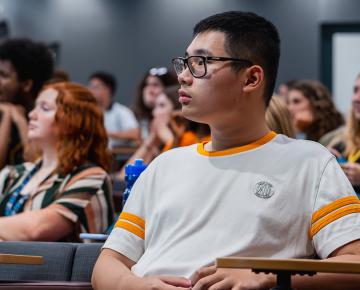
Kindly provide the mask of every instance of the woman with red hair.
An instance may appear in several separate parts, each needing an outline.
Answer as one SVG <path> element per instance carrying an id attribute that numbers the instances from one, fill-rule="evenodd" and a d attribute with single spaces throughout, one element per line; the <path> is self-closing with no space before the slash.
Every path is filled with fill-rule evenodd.
<path id="1" fill-rule="evenodd" d="M 66 82 L 50 84 L 44 88 L 37 98 L 35 107 L 29 114 L 28 138 L 32 146 L 40 153 L 40 157 L 35 163 L 26 163 L 13 167 L 6 167 L 0 174 L 0 240 L 31 240 L 54 241 L 78 241 L 80 232 L 100 233 L 105 231 L 114 218 L 109 175 L 105 172 L 109 167 L 109 156 L 107 152 L 107 135 L 103 125 L 103 115 L 98 107 L 95 99 L 87 89 L 77 84 Z"/>

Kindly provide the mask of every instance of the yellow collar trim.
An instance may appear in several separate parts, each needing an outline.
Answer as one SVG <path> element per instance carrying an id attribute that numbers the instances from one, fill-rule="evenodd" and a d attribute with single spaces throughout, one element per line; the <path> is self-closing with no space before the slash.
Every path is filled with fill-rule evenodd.
<path id="1" fill-rule="evenodd" d="M 198 144 L 197 149 L 198 153 L 205 156 L 215 157 L 218 156 L 223 156 L 235 154 L 251 150 L 259 147 L 267 143 L 273 139 L 277 135 L 275 132 L 271 131 L 263 137 L 252 143 L 238 147 L 230 148 L 225 150 L 217 151 L 208 151 L 205 149 L 205 145 L 209 142 L 207 141 Z"/>

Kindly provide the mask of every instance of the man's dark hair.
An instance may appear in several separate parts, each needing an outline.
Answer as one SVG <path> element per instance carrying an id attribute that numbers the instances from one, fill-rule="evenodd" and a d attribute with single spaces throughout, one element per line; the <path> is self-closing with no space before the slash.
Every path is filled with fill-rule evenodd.
<path id="1" fill-rule="evenodd" d="M 116 91 L 117 85 L 115 77 L 111 74 L 106 72 L 100 71 L 98 71 L 94 73 L 89 77 L 89 80 L 94 79 L 98 79 L 104 83 L 110 90 L 112 95 L 114 95 Z"/>
<path id="2" fill-rule="evenodd" d="M 29 39 L 14 38 L 7 40 L 0 45 L 0 60 L 5 60 L 10 62 L 15 70 L 20 81 L 32 80 L 33 84 L 31 93 L 34 98 L 36 97 L 46 81 L 47 81 L 53 76 L 54 64 L 53 57 L 49 48 L 44 43 L 34 42 Z"/>
<path id="3" fill-rule="evenodd" d="M 249 60 L 253 63 L 259 65 L 263 68 L 265 76 L 265 82 L 264 99 L 266 106 L 269 104 L 275 85 L 280 55 L 280 39 L 276 27 L 270 22 L 264 18 L 250 12 L 231 11 L 214 15 L 204 19 L 195 26 L 193 32 L 194 36 L 200 33 L 208 31 L 217 31 L 222 32 L 226 35 L 225 46 L 225 50 L 230 56 Z M 240 63 L 233 62 L 234 69 L 238 70 L 243 67 Z"/>

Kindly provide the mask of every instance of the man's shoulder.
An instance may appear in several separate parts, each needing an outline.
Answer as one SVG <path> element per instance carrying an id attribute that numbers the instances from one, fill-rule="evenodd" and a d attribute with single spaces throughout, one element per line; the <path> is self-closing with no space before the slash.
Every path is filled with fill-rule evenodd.
<path id="1" fill-rule="evenodd" d="M 159 162 L 172 162 L 175 160 L 182 160 L 185 158 L 190 158 L 196 155 L 197 155 L 197 148 L 198 144 L 191 144 L 193 145 L 179 147 L 168 150 L 162 153 L 157 157 L 156 157 L 154 161 Z"/>
<path id="2" fill-rule="evenodd" d="M 318 159 L 329 160 L 333 156 L 329 150 L 320 144 L 314 141 L 293 139 L 283 135 L 278 135 L 274 142 L 274 146 L 276 147 L 280 154 L 283 154 L 287 156 L 292 156 L 296 158 L 313 159 L 320 160 Z"/>

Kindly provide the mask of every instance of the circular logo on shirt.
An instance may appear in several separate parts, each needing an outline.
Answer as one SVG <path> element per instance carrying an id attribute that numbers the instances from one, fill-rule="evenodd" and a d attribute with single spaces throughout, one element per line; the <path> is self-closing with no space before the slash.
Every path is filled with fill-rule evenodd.
<path id="1" fill-rule="evenodd" d="M 254 188 L 254 193 L 257 197 L 267 199 L 273 196 L 275 192 L 274 190 L 274 186 L 270 183 L 265 181 L 257 182 Z"/>

